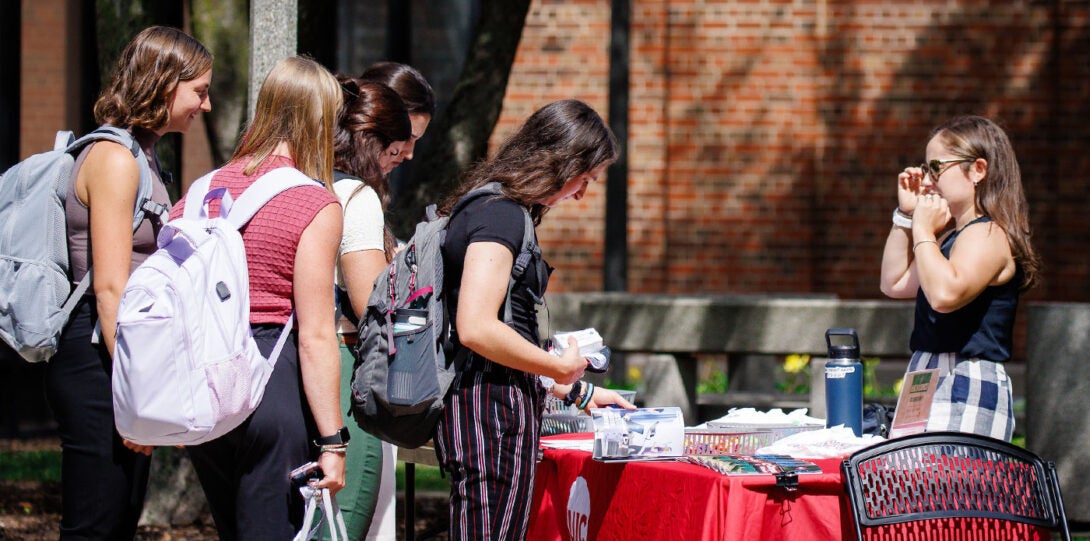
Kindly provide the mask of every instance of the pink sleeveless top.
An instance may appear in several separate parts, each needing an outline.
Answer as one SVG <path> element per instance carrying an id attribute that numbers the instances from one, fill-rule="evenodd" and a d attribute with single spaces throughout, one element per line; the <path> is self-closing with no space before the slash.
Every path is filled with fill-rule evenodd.
<path id="1" fill-rule="evenodd" d="M 293 310 L 293 277 L 296 251 L 302 233 L 320 211 L 328 205 L 339 204 L 337 198 L 316 180 L 314 185 L 289 189 L 274 198 L 262 208 L 242 230 L 250 278 L 251 324 L 284 324 Z M 235 199 L 262 174 L 278 167 L 295 167 L 292 159 L 280 156 L 269 156 L 253 175 L 245 175 L 242 171 L 248 161 L 244 159 L 230 162 L 215 174 L 211 183 L 212 188 L 225 187 Z M 184 211 L 184 197 L 172 209 L 171 218 L 180 217 Z M 218 216 L 220 203 L 217 199 L 209 204 L 210 216 Z"/>

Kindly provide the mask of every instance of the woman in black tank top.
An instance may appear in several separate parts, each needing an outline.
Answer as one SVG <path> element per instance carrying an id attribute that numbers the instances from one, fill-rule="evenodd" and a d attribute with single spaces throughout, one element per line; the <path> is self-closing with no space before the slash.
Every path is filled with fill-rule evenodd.
<path id="1" fill-rule="evenodd" d="M 1010 380 L 1001 364 L 1010 360 L 1014 319 L 1020 293 L 1036 284 L 1039 260 L 1030 242 L 1029 218 L 1017 160 L 1005 132 L 990 120 L 975 115 L 951 119 L 934 130 L 927 145 L 925 162 L 917 167 L 907 167 L 898 175 L 898 206 L 894 209 L 893 225 L 884 248 L 881 273 L 881 291 L 892 298 L 916 298 L 915 322 L 910 342 L 913 354 L 907 371 L 938 369 L 939 381 L 927 425 L 927 431 L 947 430 L 972 432 L 1010 441 L 1014 423 Z"/>

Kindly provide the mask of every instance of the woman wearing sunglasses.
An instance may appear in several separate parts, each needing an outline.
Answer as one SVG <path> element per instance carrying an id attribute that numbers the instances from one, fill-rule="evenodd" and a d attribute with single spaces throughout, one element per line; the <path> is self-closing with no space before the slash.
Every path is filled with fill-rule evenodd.
<path id="1" fill-rule="evenodd" d="M 1011 384 L 1002 364 L 1011 358 L 1014 319 L 1020 293 L 1035 285 L 1041 263 L 1032 245 L 1027 206 L 1015 153 L 1005 132 L 989 119 L 963 115 L 936 127 L 926 147 L 926 162 L 918 167 L 907 167 L 898 176 L 898 207 L 894 210 L 893 225 L 885 245 L 881 271 L 881 290 L 892 298 L 916 298 L 915 319 L 910 344 L 913 354 L 907 370 L 939 369 L 939 383 L 932 403 L 926 431 L 946 430 L 975 433 L 1010 441 L 1014 425 Z"/>

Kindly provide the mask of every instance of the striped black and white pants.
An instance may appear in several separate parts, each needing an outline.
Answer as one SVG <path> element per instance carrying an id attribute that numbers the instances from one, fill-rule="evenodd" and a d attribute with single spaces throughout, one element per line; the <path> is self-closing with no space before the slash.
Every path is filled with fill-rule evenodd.
<path id="1" fill-rule="evenodd" d="M 474 355 L 467 368 L 456 377 L 446 398 L 444 412 L 436 433 L 437 455 L 451 482 L 450 513 L 450 539 L 466 541 L 489 540 L 524 540 L 527 534 L 532 500 L 541 415 L 545 391 L 536 376 L 500 365 Z"/>

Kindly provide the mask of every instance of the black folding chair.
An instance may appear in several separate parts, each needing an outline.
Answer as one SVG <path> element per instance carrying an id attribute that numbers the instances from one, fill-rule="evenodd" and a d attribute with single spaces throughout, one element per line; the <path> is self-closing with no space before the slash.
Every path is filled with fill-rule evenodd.
<path id="1" fill-rule="evenodd" d="M 935 527 L 937 519 L 961 519 L 975 529 L 984 524 L 1020 523 L 1060 532 L 1064 541 L 1070 538 L 1055 466 L 1027 450 L 1003 441 L 977 435 L 953 432 L 931 432 L 893 439 L 856 452 L 841 464 L 859 540 L 863 539 L 864 529 L 886 527 L 886 531 L 911 530 L 917 535 L 924 531 L 924 538 L 951 532 L 944 526 Z"/>

